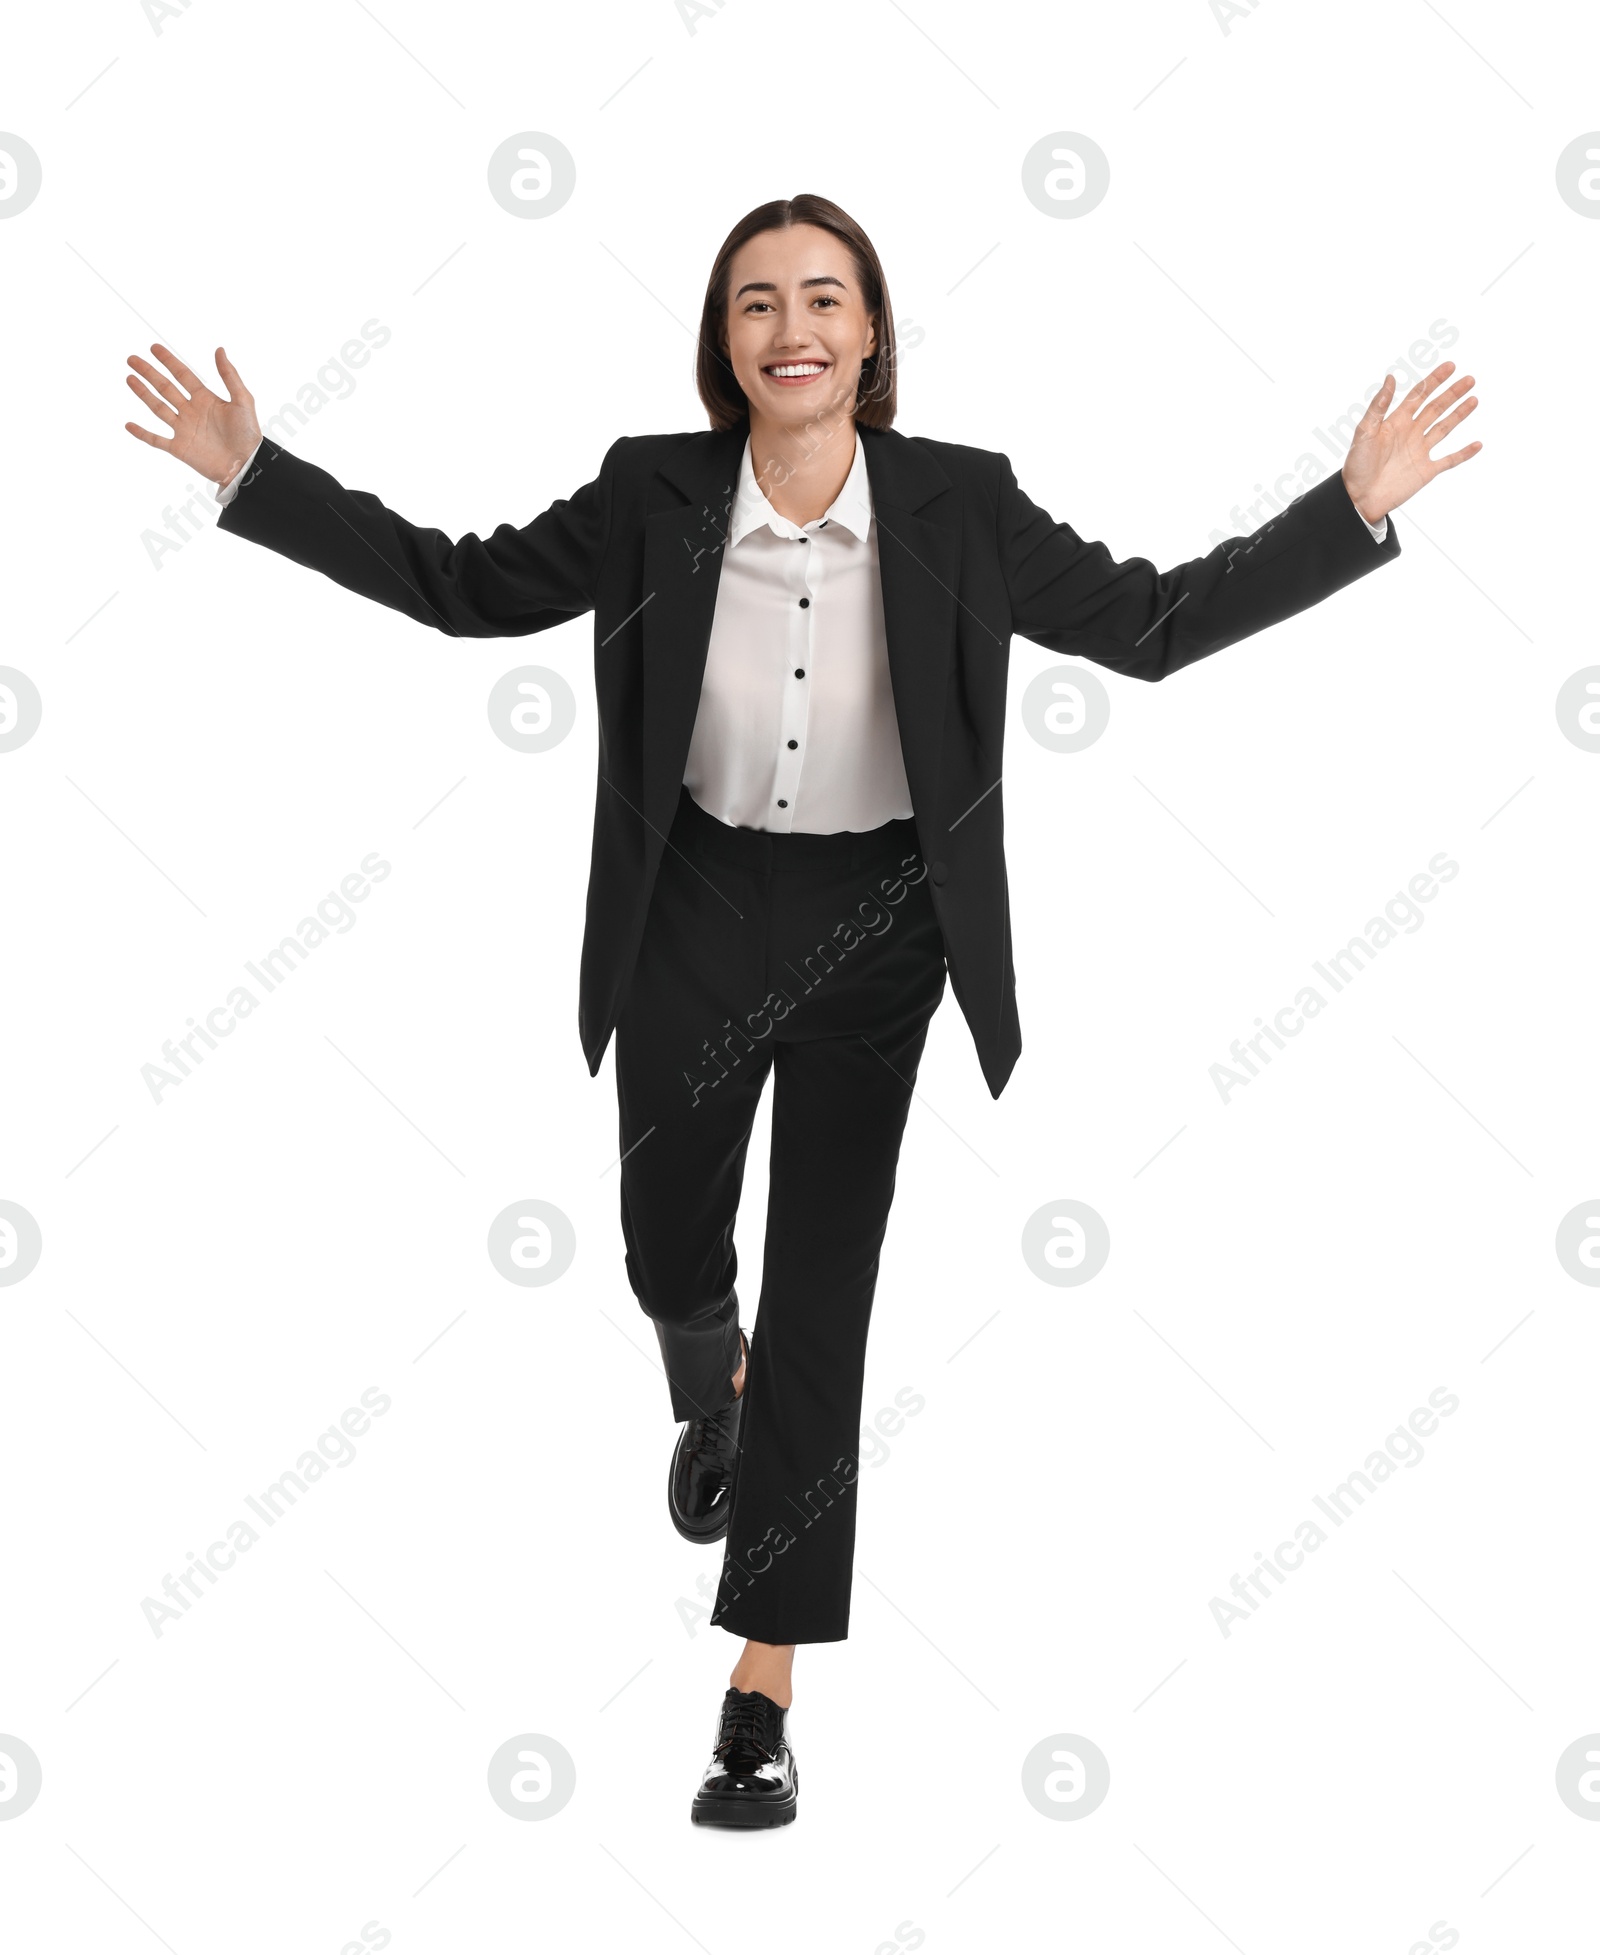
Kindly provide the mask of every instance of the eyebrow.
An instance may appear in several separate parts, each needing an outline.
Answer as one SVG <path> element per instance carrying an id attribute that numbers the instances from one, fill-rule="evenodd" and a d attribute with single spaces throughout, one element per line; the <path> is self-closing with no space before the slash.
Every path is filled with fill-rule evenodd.
<path id="1" fill-rule="evenodd" d="M 843 290 L 847 289 L 842 280 L 830 275 L 819 275 L 800 281 L 802 289 L 824 285 L 831 285 Z M 770 281 L 751 281 L 741 286 L 733 296 L 734 302 L 745 293 L 750 291 L 769 292 L 778 290 L 777 285 Z"/>

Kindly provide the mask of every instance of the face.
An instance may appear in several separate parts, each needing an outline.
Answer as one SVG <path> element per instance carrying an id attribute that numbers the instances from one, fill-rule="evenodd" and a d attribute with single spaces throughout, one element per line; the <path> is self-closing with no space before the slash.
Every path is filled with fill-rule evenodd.
<path id="1" fill-rule="evenodd" d="M 784 428 L 796 428 L 822 415 L 853 415 L 862 362 L 878 347 L 875 324 L 865 310 L 860 284 L 849 249 L 829 231 L 808 224 L 760 233 L 736 252 L 730 271 L 725 350 L 750 407 L 752 422 L 761 417 Z"/>

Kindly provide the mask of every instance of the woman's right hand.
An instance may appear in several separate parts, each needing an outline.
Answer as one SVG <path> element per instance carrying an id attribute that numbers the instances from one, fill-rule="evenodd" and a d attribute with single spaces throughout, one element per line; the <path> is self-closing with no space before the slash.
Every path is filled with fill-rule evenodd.
<path id="1" fill-rule="evenodd" d="M 124 424 L 128 432 L 143 442 L 163 450 L 213 483 L 226 484 L 239 470 L 262 439 L 253 399 L 221 346 L 216 349 L 215 363 L 229 394 L 225 399 L 213 392 L 171 351 L 158 343 L 150 349 L 173 375 L 171 379 L 138 355 L 129 355 L 128 364 L 135 371 L 126 382 L 145 406 L 173 432 L 167 440 L 131 422 Z"/>

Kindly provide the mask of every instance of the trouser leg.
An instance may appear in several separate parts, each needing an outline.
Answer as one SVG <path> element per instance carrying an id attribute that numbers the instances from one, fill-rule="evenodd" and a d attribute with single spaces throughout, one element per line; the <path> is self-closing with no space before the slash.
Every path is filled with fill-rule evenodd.
<path id="1" fill-rule="evenodd" d="M 733 1633 L 771 1644 L 839 1640 L 848 1633 L 858 1483 L 860 1417 L 868 1327 L 906 1121 L 930 1020 L 947 980 L 943 944 L 923 864 L 903 824 L 840 851 L 784 850 L 785 870 L 774 874 L 765 979 L 791 1007 L 777 1024 L 768 1216 L 760 1305 L 751 1350 L 722 1578 L 712 1621 Z"/>
<path id="2" fill-rule="evenodd" d="M 616 1053 L 622 1159 L 621 1211 L 628 1279 L 641 1308 L 651 1318 L 677 1422 L 701 1417 L 728 1403 L 743 1354 L 739 1336 L 735 1226 L 748 1142 L 770 1056 L 732 1076 L 722 1092 L 697 1109 L 689 1101 L 676 1071 L 651 1042 L 618 1028 Z"/>
<path id="3" fill-rule="evenodd" d="M 926 1017 L 889 1039 L 842 1038 L 777 1047 L 769 1203 L 760 1306 L 745 1384 L 741 1442 L 722 1577 L 712 1622 L 735 1634 L 769 1643 L 841 1640 L 847 1635 L 855 1532 L 861 1403 L 869 1321 L 911 1092 L 927 1031 Z"/>
<path id="4" fill-rule="evenodd" d="M 689 1421 L 729 1403 L 742 1352 L 739 1335 L 734 1230 L 749 1137 L 771 1058 L 771 1047 L 728 1037 L 729 996 L 759 979 L 766 933 L 766 902 L 759 881 L 736 864 L 705 859 L 695 847 L 692 826 L 676 821 L 658 875 L 638 960 L 615 1033 L 622 1223 L 628 1279 L 641 1308 L 652 1321 L 677 1421 Z"/>

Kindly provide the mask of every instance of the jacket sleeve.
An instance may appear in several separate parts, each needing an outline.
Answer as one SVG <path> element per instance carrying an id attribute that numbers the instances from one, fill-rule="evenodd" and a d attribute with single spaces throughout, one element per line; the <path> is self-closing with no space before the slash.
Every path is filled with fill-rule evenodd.
<path id="1" fill-rule="evenodd" d="M 216 526 L 282 554 L 349 589 L 449 635 L 468 637 L 522 636 L 549 628 L 591 610 L 610 525 L 614 470 L 624 440 L 611 445 L 594 480 L 553 504 L 521 528 L 503 523 L 485 538 L 469 533 L 454 541 L 437 529 L 414 525 L 367 492 L 345 489 L 333 476 L 267 438 L 239 480 L 238 493 L 223 511 Z"/>
<path id="2" fill-rule="evenodd" d="M 1052 651 L 1081 657 L 1136 678 L 1153 682 L 1307 608 L 1401 553 L 1392 514 L 1383 543 L 1376 542 L 1337 471 L 1307 490 L 1250 536 L 1228 538 L 1205 555 L 1162 572 L 1143 557 L 1116 561 L 1102 542 L 1086 542 L 1031 501 L 1019 488 L 1008 458 L 1001 455 L 996 534 L 1015 631 Z"/>

